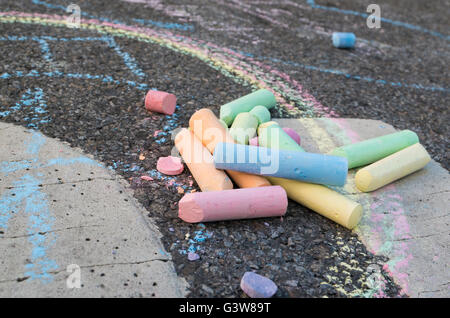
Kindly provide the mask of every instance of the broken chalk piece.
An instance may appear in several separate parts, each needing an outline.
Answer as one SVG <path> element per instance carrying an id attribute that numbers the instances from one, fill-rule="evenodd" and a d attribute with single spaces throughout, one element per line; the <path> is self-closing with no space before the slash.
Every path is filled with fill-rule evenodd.
<path id="1" fill-rule="evenodd" d="M 262 124 L 271 120 L 271 116 L 269 111 L 266 107 L 258 105 L 251 109 L 250 114 L 251 114 L 256 117 L 258 121 L 258 125 Z"/>
<path id="2" fill-rule="evenodd" d="M 420 144 L 416 143 L 385 158 L 361 169 L 356 173 L 355 180 L 355 184 L 360 191 L 367 192 L 373 191 L 421 169 L 426 166 L 431 159 L 424 147 Z"/>
<path id="3" fill-rule="evenodd" d="M 255 137 L 249 140 L 249 145 L 254 146 L 259 146 L 258 139 L 258 137 Z"/>
<path id="4" fill-rule="evenodd" d="M 334 32 L 332 35 L 332 41 L 334 46 L 338 48 L 343 48 L 347 49 L 354 48 L 356 37 L 354 33 L 342 32 Z"/>
<path id="5" fill-rule="evenodd" d="M 214 152 L 214 164 L 217 169 L 239 171 L 253 174 L 291 179 L 312 183 L 340 186 L 345 185 L 348 171 L 347 159 L 342 157 L 296 151 L 291 151 L 227 143 L 218 143 Z"/>
<path id="6" fill-rule="evenodd" d="M 179 217 L 186 222 L 193 223 L 243 219 L 283 216 L 286 212 L 288 202 L 285 190 L 279 186 L 269 186 L 265 187 L 251 188 L 208 192 L 187 193 L 179 202 Z"/>
<path id="7" fill-rule="evenodd" d="M 271 91 L 264 89 L 259 90 L 237 99 L 220 107 L 220 118 L 229 126 L 231 125 L 235 118 L 239 113 L 251 111 L 255 106 L 263 106 L 270 109 L 276 105 L 276 101 L 275 97 Z"/>
<path id="8" fill-rule="evenodd" d="M 182 163 L 180 158 L 169 156 L 167 157 L 160 157 L 157 162 L 157 170 L 162 173 L 168 175 L 178 175 L 182 173 L 184 169 L 184 167 Z"/>
<path id="9" fill-rule="evenodd" d="M 233 188 L 233 184 L 225 172 L 218 170 L 214 167 L 213 158 L 210 152 L 205 148 L 201 142 L 192 132 L 185 128 L 184 128 L 175 136 L 175 144 L 183 159 L 200 188 L 203 192 L 210 191 L 219 191 Z"/>
<path id="10" fill-rule="evenodd" d="M 419 142 L 418 136 L 413 132 L 409 130 L 404 130 L 402 131 L 382 136 L 373 138 L 363 141 L 347 145 L 337 148 L 330 152 L 331 155 L 346 157 L 348 159 L 349 169 L 373 163 L 405 148 Z"/>
<path id="11" fill-rule="evenodd" d="M 145 98 L 145 108 L 150 111 L 153 111 L 170 115 L 174 114 L 177 99 L 175 95 L 166 92 L 151 90 L 149 90 Z"/>
<path id="12" fill-rule="evenodd" d="M 196 260 L 200 259 L 200 257 L 197 253 L 193 252 L 189 252 L 188 255 L 188 260 L 191 261 L 196 261 Z"/>
<path id="13" fill-rule="evenodd" d="M 197 111 L 192 115 L 189 121 L 189 127 L 194 134 L 212 154 L 218 142 L 223 142 L 234 143 L 234 140 L 226 129 L 222 125 L 219 120 L 210 109 L 205 108 Z M 270 186 L 270 183 L 263 177 L 235 171 L 227 171 L 228 175 L 234 180 L 239 187 L 244 188 L 248 188 Z"/>
<path id="14" fill-rule="evenodd" d="M 301 139 L 298 133 L 293 129 L 288 127 L 284 127 L 283 130 L 287 134 L 299 145 L 301 144 Z"/>
<path id="15" fill-rule="evenodd" d="M 268 298 L 272 297 L 276 293 L 278 289 L 276 284 L 271 280 L 265 277 L 260 275 L 253 272 L 246 272 L 242 278 L 240 284 L 241 289 L 251 298 Z"/>
<path id="16" fill-rule="evenodd" d="M 246 113 L 241 113 L 237 115 L 230 128 L 229 131 L 230 134 L 237 143 L 247 145 L 249 141 L 249 139 L 253 138 L 256 134 L 256 130 L 258 126 L 258 120 L 255 116 L 248 112 L 244 112 Z"/>

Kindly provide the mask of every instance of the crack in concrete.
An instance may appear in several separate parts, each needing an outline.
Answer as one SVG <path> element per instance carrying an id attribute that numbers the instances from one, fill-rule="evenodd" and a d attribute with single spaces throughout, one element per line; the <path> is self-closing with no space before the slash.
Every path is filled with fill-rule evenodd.
<path id="1" fill-rule="evenodd" d="M 64 181 L 53 183 L 44 183 L 37 185 L 40 187 L 55 185 L 59 185 L 70 184 L 79 183 L 90 182 L 96 180 L 114 181 L 117 179 L 112 179 L 104 177 L 97 177 L 95 178 L 89 178 L 85 180 L 69 181 Z M 3 187 L 3 189 L 9 190 L 16 189 L 20 189 L 26 187 L 24 186 L 19 186 L 15 187 L 9 186 L 11 187 Z"/>
<path id="2" fill-rule="evenodd" d="M 67 227 L 69 228 L 58 229 L 50 231 L 44 232 L 38 232 L 30 234 L 14 236 L 0 236 L 0 239 L 13 239 L 29 237 L 37 234 L 41 235 L 45 235 L 49 233 L 60 232 L 68 230 L 82 228 L 97 227 L 101 227 L 104 225 L 85 225 L 87 226 Z"/>
<path id="3" fill-rule="evenodd" d="M 428 235 L 412 237 L 408 238 L 392 240 L 393 242 L 406 241 L 412 240 L 425 238 L 432 237 L 445 234 L 450 234 L 450 232 L 439 232 L 441 233 L 437 233 Z"/>
<path id="4" fill-rule="evenodd" d="M 80 268 L 84 268 L 89 269 L 87 268 L 102 267 L 108 266 L 125 265 L 139 265 L 156 261 L 160 261 L 165 263 L 171 261 L 171 259 L 165 259 L 157 258 L 155 259 L 134 262 L 116 263 L 112 263 L 100 264 L 88 265 L 80 266 Z M 16 282 L 22 282 L 30 278 L 29 276 L 24 276 L 26 277 L 21 277 L 14 279 L 0 280 L 0 284 Z M 47 273 L 53 274 L 55 275 L 64 272 L 68 272 L 65 270 L 61 270 L 59 271 L 55 271 L 49 272 Z"/>

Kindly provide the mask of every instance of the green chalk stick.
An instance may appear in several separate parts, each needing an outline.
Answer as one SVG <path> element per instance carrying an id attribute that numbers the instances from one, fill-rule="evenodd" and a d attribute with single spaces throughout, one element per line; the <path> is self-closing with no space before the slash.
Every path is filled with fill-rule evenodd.
<path id="1" fill-rule="evenodd" d="M 258 139 L 259 146 L 270 148 L 283 150 L 298 151 L 304 152 L 304 149 L 297 144 L 278 124 L 274 122 L 270 122 L 271 124 L 264 127 L 260 126 L 260 129 L 257 130 L 259 134 Z"/>
<path id="2" fill-rule="evenodd" d="M 271 120 L 271 116 L 269 111 L 266 107 L 259 105 L 251 109 L 250 114 L 254 115 L 258 120 L 258 124 L 262 124 Z"/>
<path id="3" fill-rule="evenodd" d="M 250 139 L 256 135 L 256 130 L 258 126 L 258 121 L 257 117 L 248 112 L 238 114 L 234 120 L 232 125 L 229 130 L 230 134 L 237 143 L 247 145 Z"/>
<path id="4" fill-rule="evenodd" d="M 240 113 L 245 112 L 249 112 L 256 106 L 260 105 L 270 109 L 276 105 L 276 100 L 274 95 L 269 91 L 265 89 L 261 89 L 252 93 L 235 100 L 220 107 L 220 118 L 229 126 L 231 125 L 236 116 Z"/>
<path id="5" fill-rule="evenodd" d="M 370 164 L 386 157 L 407 147 L 419 142 L 418 136 L 413 132 L 409 130 L 405 130 L 387 135 L 370 139 L 360 142 L 340 147 L 333 150 L 330 154 L 338 156 L 346 157 L 348 160 L 349 169 Z"/>

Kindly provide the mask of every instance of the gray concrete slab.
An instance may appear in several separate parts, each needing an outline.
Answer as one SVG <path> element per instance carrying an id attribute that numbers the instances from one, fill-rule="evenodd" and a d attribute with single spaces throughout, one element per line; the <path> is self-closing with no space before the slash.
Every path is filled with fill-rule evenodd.
<path id="1" fill-rule="evenodd" d="M 164 249 L 160 241 L 161 233 L 146 215 L 146 210 L 135 201 L 127 187 L 127 183 L 87 155 L 57 140 L 45 137 L 40 133 L 0 122 L 0 211 L 0 297 L 184 297 L 187 292 L 184 280 L 176 276 L 170 256 Z"/>
<path id="2" fill-rule="evenodd" d="M 334 189 L 361 203 L 364 208 L 363 218 L 355 230 L 369 250 L 376 254 L 386 255 L 390 260 L 382 267 L 392 274 L 395 281 L 403 288 L 402 292 L 413 297 L 450 297 L 450 272 L 448 266 L 450 258 L 450 246 L 449 231 L 450 215 L 449 211 L 450 201 L 450 179 L 448 171 L 432 160 L 424 169 L 371 193 L 361 193 L 354 185 L 354 176 L 357 169 L 350 170 L 346 187 Z M 326 153 L 338 146 L 394 132 L 395 128 L 380 121 L 372 120 L 319 118 L 321 119 L 274 119 L 283 127 L 290 127 L 296 130 L 301 136 L 304 149 L 311 152 Z M 383 281 L 378 281 L 379 289 L 378 295 L 382 296 Z"/>

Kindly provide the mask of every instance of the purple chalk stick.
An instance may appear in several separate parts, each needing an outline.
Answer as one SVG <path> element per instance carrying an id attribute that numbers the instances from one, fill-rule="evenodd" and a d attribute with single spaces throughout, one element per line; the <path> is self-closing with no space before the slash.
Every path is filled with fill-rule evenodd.
<path id="1" fill-rule="evenodd" d="M 301 139 L 297 132 L 294 130 L 288 127 L 284 127 L 286 128 L 282 128 L 284 132 L 286 132 L 299 146 L 301 142 Z"/>
<path id="2" fill-rule="evenodd" d="M 246 272 L 241 280 L 240 287 L 249 297 L 254 298 L 269 298 L 273 296 L 277 291 L 277 287 L 275 283 L 269 279 L 253 272 Z"/>

